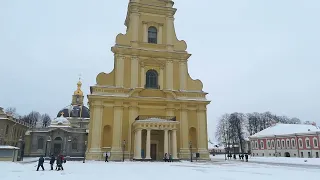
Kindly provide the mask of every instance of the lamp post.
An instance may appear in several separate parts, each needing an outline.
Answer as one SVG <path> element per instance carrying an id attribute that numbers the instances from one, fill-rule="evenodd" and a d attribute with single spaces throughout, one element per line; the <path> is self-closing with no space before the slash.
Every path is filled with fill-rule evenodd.
<path id="1" fill-rule="evenodd" d="M 83 163 L 85 163 L 86 156 L 87 142 L 86 140 L 85 142 L 84 155 Z"/>
<path id="2" fill-rule="evenodd" d="M 21 135 L 19 139 L 20 154 L 20 161 L 23 161 L 24 149 L 24 142 Z"/>
<path id="3" fill-rule="evenodd" d="M 46 147 L 49 143 L 49 151 L 48 155 L 50 156 L 51 152 L 51 145 L 50 147 L 51 143 L 50 145 L 51 141 L 51 136 L 48 136 L 47 142 L 46 143 Z M 48 152 L 46 149 L 46 154 Z"/>
<path id="4" fill-rule="evenodd" d="M 192 157 L 192 143 L 193 142 L 189 141 L 190 155 L 190 162 L 193 162 Z"/>
<path id="5" fill-rule="evenodd" d="M 68 143 L 67 150 L 66 154 L 67 153 L 67 157 L 71 158 L 68 156 L 69 154 L 70 146 L 71 140 L 71 136 L 68 137 Z"/>
<path id="6" fill-rule="evenodd" d="M 126 141 L 124 139 L 122 144 L 123 156 L 123 163 L 124 161 L 124 154 L 126 145 Z"/>

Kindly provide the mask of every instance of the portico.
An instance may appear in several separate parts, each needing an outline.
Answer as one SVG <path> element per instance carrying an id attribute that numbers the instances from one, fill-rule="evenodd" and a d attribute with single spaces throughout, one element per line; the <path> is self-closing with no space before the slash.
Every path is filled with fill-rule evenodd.
<path id="1" fill-rule="evenodd" d="M 145 120 L 137 120 L 133 123 L 134 139 L 134 160 L 160 160 L 164 157 L 165 153 L 171 154 L 173 159 L 176 160 L 178 159 L 177 152 L 177 128 L 180 122 L 176 121 L 163 119 L 154 117 L 156 118 L 149 118 Z"/>

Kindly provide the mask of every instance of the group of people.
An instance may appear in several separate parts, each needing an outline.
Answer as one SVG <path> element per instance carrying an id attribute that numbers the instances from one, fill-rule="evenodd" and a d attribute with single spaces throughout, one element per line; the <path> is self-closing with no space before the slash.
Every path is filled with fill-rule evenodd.
<path id="1" fill-rule="evenodd" d="M 53 170 L 53 166 L 56 160 L 56 166 L 55 170 L 60 171 L 60 170 L 64 170 L 62 164 L 65 163 L 66 163 L 66 161 L 63 155 L 59 154 L 56 158 L 54 155 L 51 155 L 50 160 L 50 164 L 51 170 Z M 42 156 L 41 155 L 38 161 L 37 172 L 41 166 L 42 170 L 45 170 L 43 165 L 44 163 L 44 157 Z"/>
<path id="2" fill-rule="evenodd" d="M 163 160 L 166 162 L 173 162 L 172 155 L 171 154 L 165 153 Z"/>

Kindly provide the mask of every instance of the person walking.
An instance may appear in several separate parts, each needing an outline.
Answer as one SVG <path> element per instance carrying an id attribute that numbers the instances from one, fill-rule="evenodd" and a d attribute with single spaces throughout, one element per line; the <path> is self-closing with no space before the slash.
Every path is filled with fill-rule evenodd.
<path id="1" fill-rule="evenodd" d="M 52 153 L 50 160 L 51 171 L 52 169 L 53 171 L 53 165 L 55 161 L 55 157 Z"/>
<path id="2" fill-rule="evenodd" d="M 108 162 L 108 152 L 105 152 L 105 162 Z"/>
<path id="3" fill-rule="evenodd" d="M 45 170 L 43 165 L 44 161 L 43 155 L 42 157 L 41 155 L 38 161 L 37 172 L 39 169 L 40 166 L 44 172 L 44 170 Z"/>

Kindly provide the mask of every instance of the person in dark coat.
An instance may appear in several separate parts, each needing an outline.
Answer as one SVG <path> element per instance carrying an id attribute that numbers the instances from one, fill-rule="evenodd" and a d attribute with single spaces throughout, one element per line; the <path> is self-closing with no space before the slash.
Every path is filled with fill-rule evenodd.
<path id="1" fill-rule="evenodd" d="M 40 156 L 39 160 L 38 161 L 37 172 L 39 169 L 40 166 L 44 172 L 44 165 L 43 167 L 44 160 L 43 156 Z"/>
<path id="2" fill-rule="evenodd" d="M 51 170 L 53 170 L 53 165 L 55 161 L 55 157 L 52 153 L 50 160 Z"/>
<path id="3" fill-rule="evenodd" d="M 108 162 L 108 152 L 106 152 L 105 155 L 105 162 Z"/>
<path id="4" fill-rule="evenodd" d="M 247 163 L 248 161 L 248 154 L 245 154 L 245 157 Z"/>
<path id="5" fill-rule="evenodd" d="M 60 171 L 58 170 L 64 170 L 62 165 L 63 161 L 63 156 L 61 155 L 60 154 L 57 158 L 57 165 L 56 170 Z"/>

